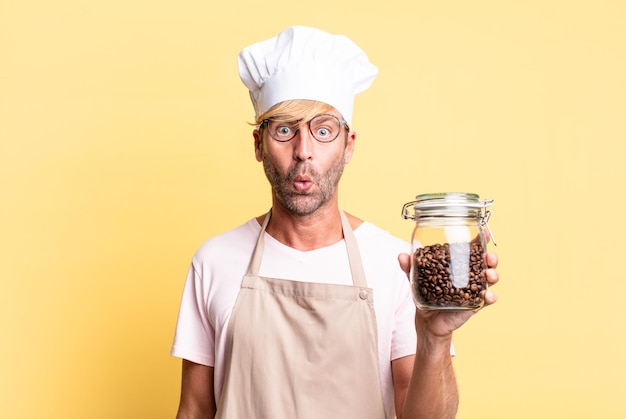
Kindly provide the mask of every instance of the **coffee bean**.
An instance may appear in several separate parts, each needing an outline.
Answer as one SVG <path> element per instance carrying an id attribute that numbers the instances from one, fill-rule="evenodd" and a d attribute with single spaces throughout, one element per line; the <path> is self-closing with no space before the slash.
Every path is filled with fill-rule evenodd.
<path id="1" fill-rule="evenodd" d="M 413 255 L 412 283 L 414 295 L 418 306 L 427 309 L 447 308 L 470 309 L 480 308 L 484 302 L 483 291 L 487 289 L 484 261 L 484 250 L 481 243 L 473 242 L 452 243 L 436 244 L 416 249 Z"/>

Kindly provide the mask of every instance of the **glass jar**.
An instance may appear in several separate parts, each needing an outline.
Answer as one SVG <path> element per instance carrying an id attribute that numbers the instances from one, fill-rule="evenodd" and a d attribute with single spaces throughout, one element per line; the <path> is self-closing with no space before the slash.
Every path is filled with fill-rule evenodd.
<path id="1" fill-rule="evenodd" d="M 468 193 L 433 193 L 418 195 L 415 201 L 408 202 L 403 206 L 402 217 L 416 221 L 411 242 L 411 262 L 410 279 L 413 297 L 416 306 L 423 310 L 476 310 L 484 305 L 484 294 L 487 290 L 485 255 L 487 244 L 486 229 L 491 240 L 495 242 L 488 226 L 487 222 L 491 214 L 486 208 L 492 204 L 493 200 L 480 200 L 478 194 Z M 413 215 L 409 212 L 413 207 Z"/>

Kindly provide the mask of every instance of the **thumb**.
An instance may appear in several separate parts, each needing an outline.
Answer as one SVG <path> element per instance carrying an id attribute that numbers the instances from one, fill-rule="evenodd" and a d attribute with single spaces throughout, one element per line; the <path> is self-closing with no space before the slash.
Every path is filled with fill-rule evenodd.
<path id="1" fill-rule="evenodd" d="M 398 256 L 398 260 L 401 268 L 407 275 L 408 276 L 409 275 L 410 267 L 410 257 L 408 254 L 404 253 L 400 253 Z"/>

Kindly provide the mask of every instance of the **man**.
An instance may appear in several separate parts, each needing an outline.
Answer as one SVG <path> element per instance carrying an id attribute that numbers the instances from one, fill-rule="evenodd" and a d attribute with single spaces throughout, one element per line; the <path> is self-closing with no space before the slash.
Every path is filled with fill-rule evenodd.
<path id="1" fill-rule="evenodd" d="M 458 396 L 450 355 L 452 333 L 469 319 L 473 312 L 422 312 L 414 308 L 407 279 L 409 265 L 408 244 L 373 225 L 343 212 L 338 206 L 338 185 L 344 166 L 351 160 L 357 135 L 351 128 L 354 96 L 369 87 L 378 72 L 362 50 L 347 38 L 306 27 L 290 27 L 274 38 L 247 47 L 239 55 L 240 78 L 248 88 L 256 114 L 257 127 L 253 132 L 257 160 L 262 163 L 272 188 L 272 210 L 239 227 L 208 240 L 194 256 L 185 285 L 172 354 L 183 359 L 182 386 L 178 418 L 266 418 L 270 419 L 333 418 L 377 419 L 388 418 L 453 418 L 457 412 Z M 488 283 L 497 283 L 496 255 L 486 255 Z M 489 290 L 485 295 L 486 305 L 495 302 L 495 294 Z"/>

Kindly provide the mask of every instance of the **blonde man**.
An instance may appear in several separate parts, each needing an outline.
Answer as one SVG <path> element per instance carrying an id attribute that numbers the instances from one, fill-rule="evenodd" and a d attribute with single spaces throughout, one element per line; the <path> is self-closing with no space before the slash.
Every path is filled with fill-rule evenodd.
<path id="1" fill-rule="evenodd" d="M 424 312 L 415 309 L 408 285 L 409 245 L 379 228 L 339 209 L 337 188 L 345 166 L 352 158 L 357 134 L 351 128 L 354 97 L 369 86 L 378 72 L 360 48 L 347 38 L 306 27 L 290 27 L 274 38 L 249 46 L 239 54 L 239 73 L 250 94 L 255 111 L 256 126 L 253 131 L 256 159 L 262 163 L 272 190 L 272 210 L 208 241 L 195 253 L 184 289 L 172 355 L 183 358 L 182 387 L 178 418 L 313 419 L 453 418 L 457 412 L 458 394 L 451 359 L 451 334 L 474 313 Z M 496 255 L 487 254 L 487 281 L 492 284 L 498 281 Z M 496 301 L 496 295 L 490 291 L 485 296 L 486 306 Z"/>

